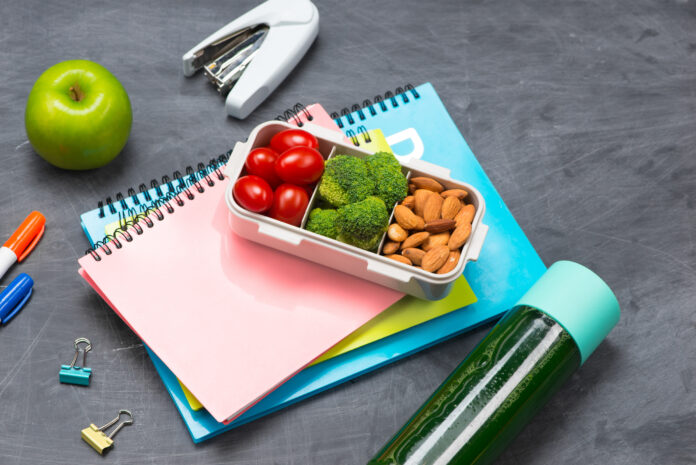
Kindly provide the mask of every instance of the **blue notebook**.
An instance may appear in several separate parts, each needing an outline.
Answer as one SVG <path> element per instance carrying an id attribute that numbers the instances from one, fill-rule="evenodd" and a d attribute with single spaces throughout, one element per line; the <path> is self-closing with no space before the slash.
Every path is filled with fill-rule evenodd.
<path id="1" fill-rule="evenodd" d="M 347 108 L 335 116 L 336 123 L 350 136 L 360 125 L 369 129 L 382 129 L 396 155 L 419 158 L 449 168 L 452 176 L 478 187 L 486 202 L 486 212 L 483 220 L 490 228 L 478 261 L 467 264 L 464 274 L 478 298 L 478 302 L 303 370 L 227 426 L 217 422 L 204 410 L 195 411 L 191 409 L 175 376 L 154 354 L 148 350 L 154 364 L 193 438 L 196 443 L 273 412 L 339 384 L 445 340 L 497 317 L 514 303 L 545 272 L 545 266 L 514 219 L 456 127 L 433 87 L 428 83 L 415 88 L 408 87 L 364 103 L 363 108 L 351 112 Z"/>

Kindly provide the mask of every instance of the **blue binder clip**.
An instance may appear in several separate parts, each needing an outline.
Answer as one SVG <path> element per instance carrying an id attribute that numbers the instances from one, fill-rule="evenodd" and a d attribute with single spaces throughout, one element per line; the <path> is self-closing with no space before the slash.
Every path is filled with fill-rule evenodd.
<path id="1" fill-rule="evenodd" d="M 83 366 L 86 362 L 86 353 L 92 349 L 91 342 L 85 338 L 79 338 L 74 341 L 75 350 L 75 354 L 70 365 L 62 365 L 59 374 L 59 379 L 61 383 L 72 384 L 86 386 L 90 384 L 91 368 L 75 365 L 77 361 L 80 351 L 79 344 L 83 343 L 87 344 L 83 351 Z"/>

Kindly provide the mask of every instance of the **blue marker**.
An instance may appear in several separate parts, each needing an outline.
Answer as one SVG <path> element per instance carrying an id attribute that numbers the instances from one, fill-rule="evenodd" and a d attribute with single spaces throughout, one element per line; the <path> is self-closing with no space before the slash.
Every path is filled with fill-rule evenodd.
<path id="1" fill-rule="evenodd" d="M 21 273 L 14 279 L 0 295 L 0 324 L 4 325 L 12 319 L 22 308 L 28 300 L 31 295 L 34 282 L 30 276 L 25 273 Z"/>

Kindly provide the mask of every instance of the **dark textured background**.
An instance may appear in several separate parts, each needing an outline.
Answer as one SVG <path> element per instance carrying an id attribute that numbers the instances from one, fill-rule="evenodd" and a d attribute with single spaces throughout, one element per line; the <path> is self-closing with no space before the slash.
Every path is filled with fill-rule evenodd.
<path id="1" fill-rule="evenodd" d="M 103 463 L 80 439 L 79 432 L 91 422 L 104 424 L 121 408 L 132 408 L 137 423 L 121 432 L 104 464 L 362 464 L 391 436 L 489 329 L 482 328 L 195 447 L 138 339 L 77 275 L 77 259 L 88 246 L 77 217 L 100 199 L 227 150 L 256 125 L 296 102 L 320 102 L 330 111 L 407 83 L 432 82 L 477 156 L 546 263 L 566 258 L 580 261 L 600 273 L 616 291 L 623 308 L 622 320 L 607 340 L 502 456 L 500 464 L 696 464 L 696 4 L 693 0 L 539 1 L 322 1 L 320 37 L 291 77 L 244 122 L 225 117 L 223 101 L 201 76 L 188 80 L 181 74 L 181 55 L 204 37 L 253 6 L 255 1 L 138 2 L 2 0 L 0 8 L 0 237 L 3 241 L 31 209 L 42 210 L 49 220 L 46 236 L 24 265 L 13 268 L 2 284 L 24 271 L 38 283 L 30 305 L 9 325 L 0 329 L 0 464 L 5 465 Z M 108 167 L 84 174 L 54 170 L 31 151 L 23 127 L 23 108 L 33 81 L 51 64 L 76 57 L 101 62 L 119 78 L 132 98 L 134 125 L 126 150 Z M 75 336 L 89 336 L 96 345 L 88 359 L 96 374 L 89 389 L 58 384 L 58 365 L 70 360 Z"/>

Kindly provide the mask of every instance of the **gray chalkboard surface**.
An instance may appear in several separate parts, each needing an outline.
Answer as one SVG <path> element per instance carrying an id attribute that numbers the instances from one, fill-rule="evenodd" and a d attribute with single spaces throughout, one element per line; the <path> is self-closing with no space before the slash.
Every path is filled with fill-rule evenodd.
<path id="1" fill-rule="evenodd" d="M 79 213 L 95 207 L 98 200 L 227 150 L 254 127 L 296 102 L 321 102 L 330 112 L 405 84 L 432 81 L 458 126 L 546 263 L 571 258 L 597 271 L 614 288 L 623 308 L 622 320 L 602 346 L 501 457 L 500 464 L 696 464 L 696 214 L 696 4 L 686 0 L 555 1 L 316 1 L 322 18 L 319 38 L 293 74 L 244 122 L 225 117 L 223 101 L 203 77 L 183 78 L 180 56 L 204 37 L 254 6 L 252 1 L 53 2 L 3 1 L 0 16 L 0 237 L 3 241 L 32 208 L 46 213 L 47 233 L 35 252 L 0 283 L 26 271 L 36 280 L 36 292 L 27 308 L 0 332 L 0 463 L 9 465 L 103 463 L 96 453 L 80 440 L 80 430 L 91 423 L 104 424 L 121 408 L 131 408 L 137 422 L 120 432 L 106 462 L 117 464 L 362 464 L 368 460 L 485 334 L 484 327 L 195 447 L 138 339 L 77 275 L 77 260 L 88 246 L 79 225 Z M 127 88 L 135 111 L 132 134 L 124 152 L 106 168 L 82 173 L 55 170 L 32 152 L 23 128 L 23 109 L 33 82 L 51 64 L 73 58 L 89 58 L 109 68 Z M 87 359 L 95 374 L 89 389 L 58 384 L 57 371 L 72 358 L 72 340 L 87 335 L 95 344 Z"/>

